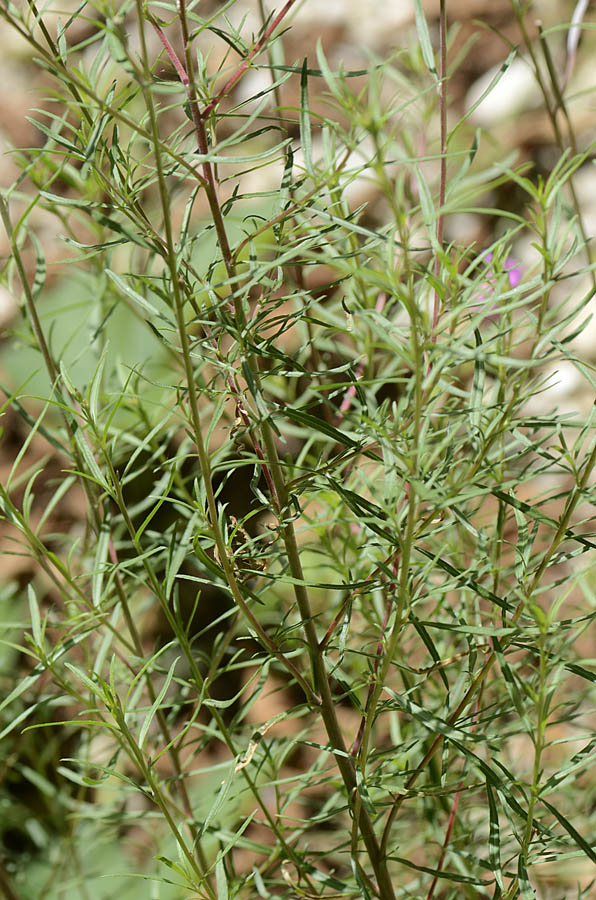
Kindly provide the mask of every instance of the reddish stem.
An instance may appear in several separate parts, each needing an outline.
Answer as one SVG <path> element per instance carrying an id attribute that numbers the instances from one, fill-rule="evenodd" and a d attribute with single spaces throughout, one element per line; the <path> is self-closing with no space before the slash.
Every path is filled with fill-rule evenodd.
<path id="1" fill-rule="evenodd" d="M 439 874 L 442 870 L 447 848 L 449 844 L 454 825 L 463 787 L 463 782 L 461 782 L 455 795 L 450 812 L 448 823 L 437 867 L 437 873 L 433 879 L 428 892 L 426 900 L 432 900 L 436 884 L 438 883 Z M 471 730 L 474 731 L 477 725 L 477 719 L 479 707 L 479 702 L 477 702 L 472 725 Z"/>
<path id="2" fill-rule="evenodd" d="M 148 16 L 151 23 L 163 45 L 165 50 L 171 61 L 182 83 L 187 88 L 189 84 L 189 79 L 185 69 L 167 38 L 163 30 L 153 17 L 148 12 Z"/>
<path id="3" fill-rule="evenodd" d="M 200 113 L 194 87 L 190 82 L 189 74 L 173 48 L 163 30 L 153 17 L 149 16 L 151 22 L 187 93 L 187 97 L 190 104 L 197 135 L 199 150 L 202 154 L 206 154 L 208 150 L 204 121 L 208 109 Z M 216 185 L 211 164 L 206 160 L 202 166 L 222 251 L 228 274 L 234 274 L 234 263 L 221 217 L 221 213 L 218 202 Z M 244 404 L 241 391 L 234 377 L 228 374 L 227 381 L 235 399 L 237 413 L 242 420 L 250 435 L 254 450 L 263 467 L 263 473 L 274 503 L 279 510 L 279 502 L 273 481 L 262 450 L 251 431 L 251 422 Z M 188 60 L 189 39 L 186 21 L 186 12 L 184 2 L 179 2 L 178 7 L 182 28 L 185 50 Z M 290 0 L 252 51 L 252 56 L 260 49 L 287 9 L 296 0 Z M 215 339 L 209 334 L 210 341 L 219 355 Z M 235 75 L 237 81 L 244 70 L 242 65 Z M 210 104 L 211 108 L 218 98 Z"/>
<path id="4" fill-rule="evenodd" d="M 202 117 L 205 118 L 232 89 L 244 74 L 253 58 L 258 54 L 271 35 L 280 23 L 296 0 L 288 0 L 283 8 L 274 18 L 269 26 L 263 33 L 253 48 L 246 57 L 235 72 L 202 112 Z"/>
<path id="5" fill-rule="evenodd" d="M 446 832 L 437 867 L 438 873 L 441 872 L 447 848 L 455 822 L 458 807 L 461 795 L 461 784 L 453 800 Z M 436 884 L 438 883 L 439 874 L 436 874 L 433 879 L 426 900 L 432 900 Z"/>

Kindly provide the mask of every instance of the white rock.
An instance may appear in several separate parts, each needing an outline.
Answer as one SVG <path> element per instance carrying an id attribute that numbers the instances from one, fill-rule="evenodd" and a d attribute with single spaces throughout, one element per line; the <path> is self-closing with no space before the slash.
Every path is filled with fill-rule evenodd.
<path id="1" fill-rule="evenodd" d="M 523 58 L 516 58 L 504 74 L 470 116 L 472 123 L 485 127 L 494 126 L 526 111 L 539 107 L 542 101 L 542 96 L 531 67 Z M 497 76 L 502 66 L 498 65 L 491 68 L 472 85 L 467 94 L 465 104 L 468 111 L 488 89 L 491 83 Z"/>
<path id="2" fill-rule="evenodd" d="M 17 314 L 18 308 L 16 301 L 10 292 L 3 287 L 0 286 L 0 327 L 7 327 Z"/>
<path id="3" fill-rule="evenodd" d="M 455 213 L 446 217 L 445 222 L 445 237 L 448 242 L 452 241 L 459 245 L 469 246 L 475 242 L 482 231 L 482 216 L 474 213 Z"/>
<path id="4" fill-rule="evenodd" d="M 402 0 L 398 3 L 388 3 L 380 4 L 375 0 L 326 0 L 314 7 L 312 3 L 303 3 L 295 15 L 295 23 L 312 28 L 316 15 L 316 22 L 325 25 L 345 25 L 350 37 L 368 46 L 376 40 L 381 39 L 383 44 L 394 28 L 400 28 L 414 21 L 414 7 L 413 0 Z"/>
<path id="5" fill-rule="evenodd" d="M 561 360 L 556 363 L 542 369 L 541 390 L 533 395 L 528 401 L 525 408 L 526 414 L 539 415 L 551 414 L 555 408 L 561 413 L 577 410 L 578 402 L 578 397 L 585 389 L 585 381 L 575 365 L 571 361 Z"/>

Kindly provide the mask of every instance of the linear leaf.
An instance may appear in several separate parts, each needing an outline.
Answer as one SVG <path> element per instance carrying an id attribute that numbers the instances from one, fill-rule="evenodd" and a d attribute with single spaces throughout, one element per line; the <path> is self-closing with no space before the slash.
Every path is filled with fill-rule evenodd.
<path id="1" fill-rule="evenodd" d="M 470 732 L 453 726 L 446 720 L 433 714 L 385 685 L 384 689 L 399 705 L 402 709 L 418 721 L 433 734 L 440 734 L 449 739 L 457 739 L 475 742 L 486 742 L 486 736 L 478 732 Z"/>
<path id="2" fill-rule="evenodd" d="M 504 885 L 501 861 L 500 833 L 498 813 L 497 807 L 493 792 L 493 788 L 488 780 L 486 782 L 486 788 L 489 811 L 489 861 L 496 880 L 499 891 L 504 891 Z M 495 900 L 497 895 L 492 899 Z"/>
<path id="3" fill-rule="evenodd" d="M 536 894 L 531 885 L 526 867 L 521 853 L 518 858 L 518 883 L 522 900 L 536 900 Z"/>
<path id="4" fill-rule="evenodd" d="M 415 20 L 417 32 L 423 59 L 429 71 L 438 82 L 438 75 L 429 31 L 421 0 L 414 0 Z"/>
<path id="5" fill-rule="evenodd" d="M 347 435 L 327 422 L 308 413 L 302 410 L 287 406 L 282 409 L 283 415 L 317 432 L 326 436 L 340 444 L 354 448 L 358 448 L 360 445 L 357 441 Z"/>
<path id="6" fill-rule="evenodd" d="M 596 852 L 561 812 L 549 803 L 541 796 L 540 801 L 556 818 L 580 849 L 596 864 Z"/>
<path id="7" fill-rule="evenodd" d="M 173 677 L 176 666 L 179 660 L 178 656 L 172 663 L 162 686 L 155 700 L 146 716 L 139 733 L 138 742 L 139 748 L 142 748 L 150 726 L 153 719 L 169 687 Z"/>
<path id="8" fill-rule="evenodd" d="M 306 170 L 311 176 L 314 171 L 312 157 L 312 143 L 310 113 L 308 97 L 308 85 L 307 58 L 305 57 L 302 65 L 300 86 L 301 94 L 300 119 L 300 126 L 301 142 Z"/>

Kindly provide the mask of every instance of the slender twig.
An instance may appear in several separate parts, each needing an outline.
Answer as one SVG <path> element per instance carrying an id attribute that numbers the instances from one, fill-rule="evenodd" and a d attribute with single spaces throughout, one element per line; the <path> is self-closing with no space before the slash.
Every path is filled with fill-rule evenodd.
<path id="1" fill-rule="evenodd" d="M 309 649 L 315 691 L 319 694 L 321 713 L 349 798 L 356 787 L 355 771 L 347 752 L 336 714 L 328 677 L 320 650 L 308 597 L 293 525 L 288 522 L 281 525 L 281 531 L 294 583 L 294 589 Z M 193 375 L 178 289 L 175 289 L 175 300 L 179 331 L 186 365 L 192 417 L 201 466 L 205 478 L 211 523 L 215 531 L 218 553 L 236 600 L 235 579 L 218 527 L 215 500 L 208 485 L 210 481 L 208 461 L 203 444 Z M 196 130 L 199 152 L 206 155 L 208 146 L 204 115 L 211 109 L 200 111 L 194 83 L 193 66 L 184 0 L 179 0 L 178 5 L 184 45 L 188 80 L 188 98 Z M 209 204 L 228 277 L 234 279 L 236 271 L 218 198 L 212 166 L 207 159 L 202 164 Z M 378 881 L 382 899 L 391 900 L 394 894 L 385 860 L 381 858 L 374 828 L 366 809 L 362 805 L 358 818 L 363 837 Z M 266 419 L 261 425 L 266 451 L 281 514 L 286 515 L 289 508 L 289 498 L 278 457 L 270 424 Z M 295 0 L 290 0 L 273 21 L 267 33 L 272 32 Z M 230 89 L 243 72 L 239 72 L 235 78 L 228 83 L 223 91 Z M 240 595 L 237 601 L 248 615 L 248 609 Z M 258 383 L 258 371 L 253 368 L 252 376 Z M 257 623 L 251 612 L 249 616 L 254 628 Z M 237 304 L 237 315 L 241 317 L 241 306 Z M 264 42 L 258 42 L 258 50 Z"/>
<path id="2" fill-rule="evenodd" d="M 287 0 L 284 6 L 272 20 L 236 71 L 228 80 L 222 88 L 206 106 L 202 111 L 202 117 L 206 118 L 232 90 L 237 83 L 247 71 L 249 66 L 252 61 L 261 51 L 284 18 L 297 0 Z"/>
<path id="3" fill-rule="evenodd" d="M 563 89 L 559 84 L 556 71 L 542 27 L 539 22 L 539 36 L 540 44 L 547 66 L 556 102 L 552 102 L 531 40 L 527 28 L 522 10 L 514 3 L 514 10 L 525 45 L 532 62 L 535 76 L 543 97 L 544 106 L 551 123 L 556 142 L 562 153 L 570 147 L 575 155 L 577 151 L 577 143 L 573 126 L 563 96 Z M 582 248 L 590 265 L 592 261 L 591 247 L 584 221 L 584 214 L 575 187 L 572 175 L 569 179 L 569 188 L 582 240 Z M 569 138 L 568 145 L 563 136 L 557 118 L 557 108 L 560 108 L 566 120 Z M 596 272 L 590 267 L 590 277 L 596 291 Z"/>
<path id="4" fill-rule="evenodd" d="M 1 860 L 0 861 L 0 889 L 4 895 L 5 900 L 20 900 L 20 896 L 16 891 L 8 874 Z"/>
<path id="5" fill-rule="evenodd" d="M 439 192 L 436 239 L 437 243 L 434 264 L 434 270 L 435 280 L 439 281 L 442 265 L 440 254 L 443 248 L 444 222 L 444 212 L 446 193 L 447 169 L 447 33 L 446 0 L 440 0 L 439 27 L 439 100 L 440 122 L 440 159 Z M 437 339 L 437 331 L 441 305 L 441 300 L 438 288 L 435 286 L 431 340 L 434 344 Z"/>
<path id="6" fill-rule="evenodd" d="M 587 484 L 596 466 L 596 444 L 584 465 L 582 476 L 569 495 L 557 528 L 524 594 L 511 617 L 510 624 L 515 625 L 538 588 L 542 578 L 559 546 L 565 539 L 571 518 L 576 507 L 582 498 Z M 420 763 L 406 782 L 404 791 L 397 797 L 386 822 L 381 843 L 381 852 L 386 853 L 393 823 L 407 795 L 443 742 L 443 735 L 436 735 Z M 456 725 L 461 715 L 474 699 L 478 691 L 483 685 L 497 660 L 496 650 L 492 648 L 482 667 L 455 710 L 448 719 L 449 725 Z M 505 638 L 501 643 L 501 650 L 505 649 L 509 642 Z"/>
<path id="7" fill-rule="evenodd" d="M 163 211 L 168 263 L 172 279 L 174 307 L 186 379 L 193 432 L 206 493 L 210 523 L 213 530 L 219 558 L 234 601 L 243 612 L 263 644 L 289 671 L 314 705 L 318 705 L 320 701 L 300 672 L 267 634 L 246 602 L 235 573 L 220 527 L 216 501 L 212 482 L 211 467 L 201 424 L 197 392 L 183 307 L 184 300 L 178 275 L 170 211 L 170 201 L 165 179 L 160 149 L 158 125 L 151 93 L 145 88 L 145 99 L 152 129 L 160 198 Z M 217 232 L 225 228 L 216 193 L 211 192 L 209 199 L 214 215 L 219 216 L 220 226 Z M 127 526 L 131 535 L 136 534 L 132 521 L 128 520 Z M 139 21 L 142 22 L 141 0 L 137 0 Z M 148 71 L 148 63 L 143 34 L 144 63 Z M 121 509 L 126 521 L 128 515 L 123 499 Z M 147 567 L 148 561 L 143 557 L 143 563 Z"/>
<path id="8" fill-rule="evenodd" d="M 449 815 L 448 822 L 438 862 L 436 867 L 437 873 L 433 878 L 427 896 L 426 900 L 432 900 L 437 883 L 439 879 L 439 873 L 442 871 L 445 858 L 455 824 L 458 809 L 461 798 L 463 787 L 463 782 L 461 782 L 454 797 Z M 478 719 L 479 703 L 477 701 L 471 729 L 472 733 L 476 728 Z"/>
<path id="9" fill-rule="evenodd" d="M 358 732 L 351 750 L 353 756 L 357 756 L 361 750 L 362 741 L 366 731 L 366 723 L 371 719 L 371 712 L 374 708 L 375 700 L 375 686 L 379 680 L 379 667 L 383 658 L 386 654 L 386 632 L 390 617 L 395 604 L 395 592 L 394 585 L 389 585 L 388 589 L 384 615 L 380 630 L 376 651 L 376 655 L 370 680 L 364 713 L 362 717 Z M 398 548 L 393 554 L 389 561 L 396 581 L 400 570 L 399 561 L 400 553 Z"/>

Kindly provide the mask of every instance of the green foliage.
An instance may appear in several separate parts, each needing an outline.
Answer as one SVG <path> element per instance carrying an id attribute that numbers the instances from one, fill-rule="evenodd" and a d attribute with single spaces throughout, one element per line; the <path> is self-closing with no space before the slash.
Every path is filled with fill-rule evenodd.
<path id="1" fill-rule="evenodd" d="M 590 156 L 555 129 L 560 158 L 545 177 L 513 160 L 493 161 L 465 117 L 448 133 L 444 115 L 446 73 L 420 2 L 414 5 L 418 48 L 356 72 L 332 69 L 319 42 L 315 60 L 284 62 L 283 39 L 293 2 L 263 20 L 258 35 L 186 2 L 90 4 L 57 19 L 30 1 L 0 6 L 3 21 L 29 43 L 48 97 L 32 117 L 41 142 L 17 154 L 23 173 L 0 197 L 11 254 L 2 274 L 24 313 L 1 357 L 13 376 L 2 410 L 26 435 L 0 495 L 8 552 L 36 562 L 25 593 L 16 581 L 0 598 L 5 630 L 0 659 L 2 860 L 0 882 L 9 897 L 86 898 L 296 898 L 532 897 L 533 868 L 538 862 L 596 857 L 591 838 L 595 817 L 587 798 L 596 746 L 593 730 L 594 668 L 585 639 L 595 616 L 591 518 L 596 447 L 593 416 L 535 407 L 558 365 L 571 365 L 591 394 L 594 375 L 572 344 L 585 326 L 595 279 L 573 177 Z M 485 248 L 445 242 L 443 225 L 451 214 L 473 211 L 498 224 Z M 35 224 L 38 211 L 53 220 L 63 256 L 49 263 Z M 512 276 L 510 247 L 520 234 L 531 236 L 537 262 Z M 249 68 L 269 75 L 269 86 L 245 101 L 233 92 Z M 515 184 L 523 200 L 518 211 L 495 208 L 497 188 Z M 593 284 L 584 297 L 559 289 L 582 274 Z M 209 49 L 223 40 L 228 47 L 219 67 L 211 63 Z M 77 21 L 87 26 L 77 44 L 69 38 Z M 85 517 L 61 517 L 71 503 Z M 371 200 L 353 201 L 364 183 Z M 528 39 L 537 79 L 544 76 Z"/>

